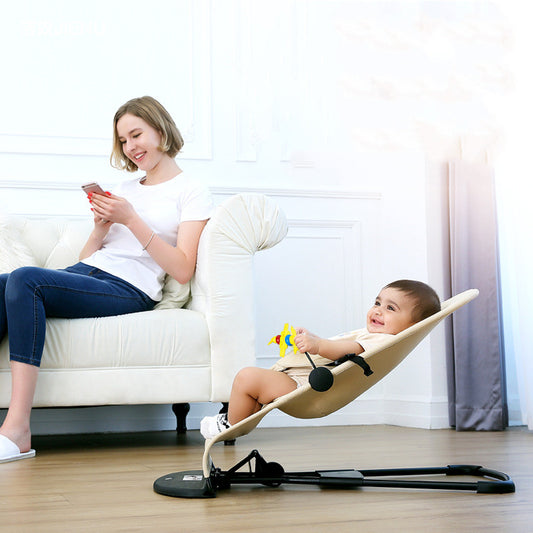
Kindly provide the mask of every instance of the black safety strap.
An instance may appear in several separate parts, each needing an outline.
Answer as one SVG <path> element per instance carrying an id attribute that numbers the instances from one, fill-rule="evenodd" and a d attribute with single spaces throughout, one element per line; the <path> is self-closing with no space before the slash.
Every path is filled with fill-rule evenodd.
<path id="1" fill-rule="evenodd" d="M 365 376 L 369 376 L 373 374 L 373 371 L 364 358 L 354 353 L 348 354 L 336 360 L 332 363 L 331 363 L 326 366 L 337 366 L 349 360 L 356 364 L 362 368 Z"/>

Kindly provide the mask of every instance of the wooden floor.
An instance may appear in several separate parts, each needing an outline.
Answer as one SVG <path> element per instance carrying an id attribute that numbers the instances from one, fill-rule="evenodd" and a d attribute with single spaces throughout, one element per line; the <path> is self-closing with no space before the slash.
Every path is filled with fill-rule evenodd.
<path id="1" fill-rule="evenodd" d="M 513 428 L 501 433 L 457 432 L 450 430 L 423 430 L 384 426 L 357 426 L 351 427 L 260 429 L 238 440 L 235 447 L 216 445 L 213 455 L 215 465 L 226 471 L 256 447 L 266 460 L 280 462 L 287 471 L 345 468 L 365 469 L 399 467 L 444 466 L 448 464 L 477 464 L 508 473 L 517 485 L 514 494 L 479 494 L 471 492 L 407 489 L 364 488 L 352 490 L 325 489 L 303 485 L 283 485 L 278 488 L 259 486 L 239 486 L 219 492 L 215 499 L 177 499 L 156 494 L 152 488 L 154 480 L 167 473 L 200 468 L 204 442 L 197 430 L 178 438 L 172 432 L 152 433 L 34 437 L 37 458 L 0 465 L 0 531 L 41 533 L 90 531 L 94 533 L 150 531 L 159 532 L 368 532 L 497 532 L 524 533 L 533 531 L 533 434 L 524 428 Z"/>

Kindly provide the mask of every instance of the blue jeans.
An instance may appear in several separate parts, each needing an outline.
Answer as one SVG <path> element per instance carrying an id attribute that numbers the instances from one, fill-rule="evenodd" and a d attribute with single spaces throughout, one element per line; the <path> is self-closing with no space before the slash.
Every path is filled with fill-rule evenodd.
<path id="1" fill-rule="evenodd" d="M 122 279 L 83 263 L 79 263 L 65 269 L 55 270 L 36 267 L 22 267 L 9 274 L 0 274 L 0 341 L 9 333 L 10 360 L 40 366 L 46 331 L 46 317 L 75 318 L 104 317 L 149 310 L 153 308 L 156 303 L 143 292 Z"/>

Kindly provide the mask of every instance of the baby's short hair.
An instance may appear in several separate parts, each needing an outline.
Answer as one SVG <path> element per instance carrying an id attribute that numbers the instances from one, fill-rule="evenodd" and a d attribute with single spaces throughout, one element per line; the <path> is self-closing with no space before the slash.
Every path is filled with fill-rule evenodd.
<path id="1" fill-rule="evenodd" d="M 383 288 L 391 288 L 399 290 L 416 301 L 412 313 L 412 318 L 415 323 L 420 321 L 432 315 L 441 310 L 441 304 L 438 296 L 434 289 L 422 282 L 413 280 L 398 280 L 388 284 Z"/>

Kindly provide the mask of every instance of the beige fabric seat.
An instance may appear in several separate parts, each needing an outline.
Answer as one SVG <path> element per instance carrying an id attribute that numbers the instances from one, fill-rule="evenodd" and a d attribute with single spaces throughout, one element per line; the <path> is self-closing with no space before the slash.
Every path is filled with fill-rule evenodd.
<path id="1" fill-rule="evenodd" d="M 364 352 L 364 358 L 373 373 L 348 360 L 332 370 L 334 377 L 332 388 L 324 392 L 313 390 L 309 384 L 275 400 L 253 415 L 236 424 L 205 443 L 202 470 L 170 473 L 157 479 L 153 484 L 154 491 L 167 496 L 187 498 L 211 498 L 216 496 L 218 489 L 228 489 L 235 484 L 251 484 L 277 487 L 283 484 L 302 484 L 341 489 L 356 489 L 367 486 L 395 488 L 473 491 L 480 493 L 510 493 L 515 491 L 514 482 L 507 474 L 477 465 L 449 465 L 442 467 L 402 468 L 362 470 L 349 469 L 333 470 L 313 470 L 302 472 L 286 472 L 279 463 L 266 461 L 256 449 L 226 472 L 213 465 L 210 454 L 213 445 L 221 441 L 228 441 L 251 432 L 266 414 L 276 408 L 298 418 L 324 417 L 352 401 L 395 368 L 437 324 L 451 313 L 477 296 L 478 290 L 468 290 L 444 302 L 441 311 L 398 334 L 386 346 Z M 459 476 L 466 476 L 477 481 L 455 481 Z M 435 480 L 437 476 L 448 480 Z"/>
<path id="2" fill-rule="evenodd" d="M 401 332 L 390 339 L 388 343 L 378 349 L 370 350 L 364 353 L 364 359 L 374 373 L 366 377 L 362 368 L 350 361 L 331 368 L 335 379 L 332 386 L 327 392 L 317 392 L 307 384 L 277 399 L 265 406 L 259 411 L 219 434 L 214 438 L 206 441 L 202 465 L 204 477 L 208 477 L 212 466 L 210 451 L 213 445 L 221 441 L 229 441 L 245 435 L 252 431 L 267 414 L 274 409 L 278 409 L 294 417 L 306 419 L 323 417 L 336 411 L 351 402 L 383 378 L 405 359 L 410 352 L 447 316 L 476 297 L 479 292 L 475 289 L 470 289 L 455 296 L 442 303 L 441 311 Z"/>

